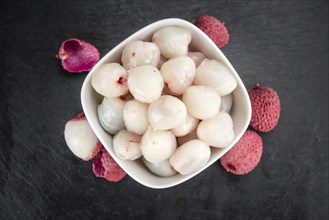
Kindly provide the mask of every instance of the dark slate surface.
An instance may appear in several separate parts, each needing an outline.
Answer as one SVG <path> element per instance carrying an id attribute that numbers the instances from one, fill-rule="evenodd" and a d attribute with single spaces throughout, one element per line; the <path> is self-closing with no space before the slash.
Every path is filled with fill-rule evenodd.
<path id="1" fill-rule="evenodd" d="M 87 1 L 33 1 L 3 0 L 0 5 L 0 219 L 206 219 L 328 219 L 328 0 L 254 1 L 156 1 Z M 93 176 L 90 162 L 83 162 L 72 155 L 63 140 L 63 129 L 66 121 L 82 110 L 80 99 L 80 89 L 86 74 L 70 74 L 62 69 L 59 61 L 54 57 L 64 39 L 74 37 L 83 39 L 94 44 L 103 55 L 128 36 L 149 23 L 168 17 L 178 17 L 194 22 L 197 17 L 204 14 L 210 14 L 224 21 L 231 35 L 231 40 L 223 50 L 249 89 L 257 82 L 276 89 L 281 99 L 282 111 L 278 126 L 271 133 L 262 134 L 264 150 L 260 164 L 253 172 L 244 176 L 236 176 L 228 173 L 216 163 L 191 180 L 173 188 L 158 190 L 146 188 L 129 177 L 118 183 L 112 183 Z"/>

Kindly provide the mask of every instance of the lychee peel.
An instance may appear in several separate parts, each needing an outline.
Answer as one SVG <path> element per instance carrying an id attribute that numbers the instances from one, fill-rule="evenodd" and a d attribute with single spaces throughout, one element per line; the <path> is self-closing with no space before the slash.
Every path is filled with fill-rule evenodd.
<path id="1" fill-rule="evenodd" d="M 109 181 L 114 182 L 118 182 L 123 179 L 127 175 L 125 171 L 121 168 L 111 156 L 105 149 L 106 148 L 102 148 L 102 149 L 93 162 L 93 171 L 96 177 L 100 177 L 104 178 Z"/>
<path id="2" fill-rule="evenodd" d="M 248 173 L 252 171 L 258 164 L 261 158 L 262 153 L 263 149 L 263 145 L 261 137 L 254 131 L 250 130 L 247 130 L 236 144 L 222 157 L 220 159 L 220 163 L 225 169 L 227 171 L 237 175 L 243 175 Z"/>
<path id="3" fill-rule="evenodd" d="M 201 16 L 195 21 L 195 25 L 205 33 L 206 33 L 211 40 L 220 48 L 224 47 L 228 42 L 229 40 L 229 34 L 227 29 L 223 23 L 214 17 L 207 15 L 203 15 L 205 16 Z"/>
<path id="4" fill-rule="evenodd" d="M 252 115 L 250 123 L 251 127 L 258 131 L 263 132 L 267 132 L 275 128 L 278 122 L 280 115 L 281 108 L 280 105 L 280 101 L 279 97 L 276 92 L 273 88 L 261 87 L 259 83 L 253 88 L 248 91 L 250 99 L 252 108 Z"/>
<path id="5" fill-rule="evenodd" d="M 61 62 L 64 69 L 70 72 L 80 72 L 87 71 L 91 70 L 93 66 L 97 63 L 100 58 L 100 54 L 95 46 L 89 43 L 79 39 L 73 38 L 64 41 L 62 44 L 58 54 L 56 57 L 62 60 L 61 61 Z"/>
<path id="6" fill-rule="evenodd" d="M 101 157 L 102 159 L 102 153 L 101 153 L 96 156 L 94 162 L 93 160 L 92 168 L 93 166 L 93 171 L 96 177 L 102 177 L 104 176 L 105 168 L 103 167 Z"/>

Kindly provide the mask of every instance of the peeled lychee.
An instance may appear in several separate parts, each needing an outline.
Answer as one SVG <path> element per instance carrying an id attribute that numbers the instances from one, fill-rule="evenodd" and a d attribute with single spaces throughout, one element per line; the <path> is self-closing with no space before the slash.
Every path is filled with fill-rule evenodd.
<path id="1" fill-rule="evenodd" d="M 143 157 L 143 161 L 146 167 L 153 173 L 159 176 L 164 177 L 169 177 L 174 175 L 177 173 L 171 165 L 170 166 L 169 160 L 165 160 L 161 162 L 157 163 L 152 163 L 147 160 L 144 158 Z"/>
<path id="2" fill-rule="evenodd" d="M 189 57 L 187 56 L 180 56 L 178 57 L 172 58 L 165 62 L 161 67 L 160 71 L 162 75 L 164 81 L 167 85 L 170 91 L 173 95 L 182 95 L 187 88 L 191 86 L 194 79 L 196 73 L 196 69 L 194 61 Z"/>
<path id="3" fill-rule="evenodd" d="M 175 136 L 170 131 L 166 130 L 155 130 L 150 127 L 142 137 L 140 145 L 142 153 L 145 159 L 152 163 L 158 163 L 163 161 L 169 159 L 175 150 L 177 146 L 177 142 Z"/>
<path id="4" fill-rule="evenodd" d="M 136 67 L 130 70 L 129 69 L 128 86 L 129 90 L 136 100 L 146 103 L 150 103 L 154 101 L 160 97 L 163 89 L 164 85 L 163 79 L 160 72 L 155 66 L 149 65 L 144 65 L 142 66 Z"/>
<path id="5" fill-rule="evenodd" d="M 184 121 L 182 123 L 175 127 L 171 129 L 172 133 L 177 137 L 182 137 L 189 134 L 190 133 L 194 130 L 195 130 L 198 125 L 199 121 L 199 120 L 195 118 L 188 114 L 187 114 Z"/>
<path id="6" fill-rule="evenodd" d="M 178 172 L 183 175 L 187 175 L 196 171 L 206 164 L 209 159 L 211 154 L 211 150 L 208 144 L 201 140 L 196 139 L 185 143 L 177 148 L 173 155 L 170 158 L 170 165 Z"/>
<path id="7" fill-rule="evenodd" d="M 239 175 L 247 174 L 255 168 L 259 162 L 262 154 L 263 146 L 262 139 L 255 131 L 247 130 L 241 138 L 224 156 L 219 159 L 223 167 L 229 172 Z"/>
<path id="8" fill-rule="evenodd" d="M 127 175 L 126 173 L 116 162 L 107 151 L 106 151 L 104 147 L 99 154 L 97 156 L 93 162 L 93 171 L 96 177 L 101 177 L 106 179 L 109 181 L 113 182 L 117 182 L 123 179 Z"/>
<path id="9" fill-rule="evenodd" d="M 221 100 L 220 95 L 213 88 L 201 85 L 197 86 L 192 86 L 186 89 L 183 95 L 183 101 L 186 106 L 188 113 L 195 118 L 200 119 L 208 119 L 214 117 L 219 111 Z"/>
<path id="10" fill-rule="evenodd" d="M 165 27 L 160 29 L 155 32 L 152 38 L 152 42 L 156 43 L 159 48 L 162 55 L 167 58 L 171 58 L 181 56 L 187 55 L 188 51 L 188 45 L 190 44 L 192 37 L 190 32 L 186 29 L 179 27 L 173 26 L 169 26 L 171 27 Z"/>
<path id="11" fill-rule="evenodd" d="M 224 148 L 231 144 L 235 136 L 234 130 L 233 127 L 233 121 L 231 117 L 228 113 L 223 112 L 219 112 L 217 115 L 211 118 L 201 121 L 198 126 L 197 131 L 197 135 L 199 139 L 204 141 L 208 144 L 213 147 Z"/>
<path id="12" fill-rule="evenodd" d="M 132 41 L 127 44 L 123 50 L 121 60 L 123 65 L 127 70 L 136 67 L 144 65 L 150 65 L 157 66 L 159 62 L 160 58 L 160 51 L 158 47 L 155 43 L 150 42 L 136 41 Z"/>
<path id="13" fill-rule="evenodd" d="M 127 80 L 128 74 L 124 67 L 117 63 L 106 63 L 101 66 L 93 73 L 91 83 L 93 88 L 100 94 L 106 97 L 117 97 L 126 95 L 128 93 L 128 89 Z"/>
<path id="14" fill-rule="evenodd" d="M 79 39 L 72 38 L 64 41 L 62 44 L 58 54 L 56 57 L 60 59 L 61 59 L 62 65 L 64 69 L 70 72 L 80 72 L 87 71 L 91 70 L 93 66 L 97 63 L 100 57 L 100 55 L 96 47 L 93 45 Z"/>
<path id="15" fill-rule="evenodd" d="M 104 97 L 102 102 L 97 108 L 98 117 L 100 122 L 102 126 L 107 132 L 111 134 L 115 134 L 119 131 L 123 129 L 124 129 L 125 125 L 124 126 L 123 111 L 126 102 L 119 98 L 108 97 Z"/>
<path id="16" fill-rule="evenodd" d="M 230 94 L 223 96 L 221 96 L 221 103 L 219 111 L 222 112 L 230 113 L 232 107 L 233 101 L 233 95 L 231 92 Z"/>
<path id="17" fill-rule="evenodd" d="M 113 149 L 116 156 L 123 160 L 133 160 L 137 159 L 142 156 L 142 153 L 140 147 L 141 136 L 133 133 L 126 130 L 120 130 L 113 138 Z"/>
<path id="18" fill-rule="evenodd" d="M 140 102 L 134 99 L 127 101 L 123 109 L 123 114 L 124 124 L 128 131 L 132 132 L 136 134 L 142 135 L 145 133 L 149 126 L 148 111 L 148 104 Z"/>
<path id="19" fill-rule="evenodd" d="M 271 88 L 261 87 L 260 84 L 256 84 L 256 86 L 248 91 L 251 103 L 252 109 L 252 115 L 250 123 L 251 127 L 258 131 L 263 132 L 267 132 L 271 130 L 276 127 L 280 114 L 280 101 L 279 97 L 276 92 L 276 91 Z"/>
<path id="20" fill-rule="evenodd" d="M 220 96 L 224 96 L 229 94 L 230 93 L 237 87 L 237 82 L 234 76 L 229 68 L 225 64 L 214 59 L 211 59 L 205 58 L 199 65 L 196 70 L 196 73 L 193 84 L 196 85 L 202 85 L 211 87 L 217 91 Z"/>
<path id="21" fill-rule="evenodd" d="M 149 121 L 152 128 L 161 130 L 165 130 L 173 128 L 179 125 L 184 122 L 185 119 L 187 114 L 187 110 L 186 107 L 182 101 L 177 98 L 173 96 L 167 95 L 163 95 L 165 96 L 162 96 L 158 99 L 150 104 L 148 110 Z"/>
<path id="22" fill-rule="evenodd" d="M 229 34 L 227 29 L 223 23 L 214 17 L 207 15 L 203 15 L 205 16 L 201 16 L 195 21 L 195 25 L 200 29 L 207 34 L 210 39 L 220 48 L 224 47 L 228 42 L 229 40 Z"/>
<path id="23" fill-rule="evenodd" d="M 94 133 L 87 120 L 83 112 L 82 112 L 66 123 L 64 132 L 64 136 L 66 143 L 74 155 L 86 161 L 91 159 L 95 157 L 100 150 L 102 145 Z"/>

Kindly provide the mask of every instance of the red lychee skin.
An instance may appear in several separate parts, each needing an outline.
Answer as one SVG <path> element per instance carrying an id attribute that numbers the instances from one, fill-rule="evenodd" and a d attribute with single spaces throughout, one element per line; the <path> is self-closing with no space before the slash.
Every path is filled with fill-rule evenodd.
<path id="1" fill-rule="evenodd" d="M 86 116 L 85 116 L 84 112 L 82 112 L 80 113 L 70 120 L 70 121 L 85 120 L 86 120 Z"/>
<path id="2" fill-rule="evenodd" d="M 224 156 L 220 158 L 220 163 L 227 171 L 237 175 L 243 175 L 248 173 L 254 169 L 258 164 L 260 160 L 262 153 L 263 149 L 263 145 L 261 137 L 254 131 L 248 129 L 241 138 Z"/>
<path id="3" fill-rule="evenodd" d="M 55 56 L 61 60 L 63 68 L 69 72 L 78 73 L 91 70 L 93 66 L 97 63 L 100 58 L 99 50 L 93 45 L 85 41 L 76 38 L 72 38 L 64 41 L 61 46 L 58 55 Z"/>
<path id="4" fill-rule="evenodd" d="M 125 171 L 119 166 L 111 156 L 105 149 L 106 148 L 102 148 L 101 152 L 96 156 L 96 158 L 93 163 L 93 171 L 96 177 L 102 177 L 112 182 L 117 182 L 123 179 L 127 175 Z"/>
<path id="5" fill-rule="evenodd" d="M 195 22 L 194 24 L 205 33 L 206 33 L 209 38 L 220 48 L 222 48 L 228 43 L 229 39 L 229 34 L 227 29 L 223 23 L 214 17 L 207 15 L 203 15 L 205 16 L 200 16 Z"/>
<path id="6" fill-rule="evenodd" d="M 276 92 L 271 88 L 262 87 L 258 84 L 256 84 L 256 87 L 252 88 L 248 92 L 250 98 L 252 109 L 252 114 L 250 124 L 255 130 L 262 132 L 267 132 L 275 128 L 279 120 L 281 107 L 280 106 L 280 101 L 279 97 Z"/>
<path id="7" fill-rule="evenodd" d="M 94 162 L 93 160 L 92 168 L 94 173 L 96 177 L 103 177 L 104 175 L 105 168 L 103 167 L 101 157 L 102 159 L 102 151 L 97 155 L 96 156 Z"/>

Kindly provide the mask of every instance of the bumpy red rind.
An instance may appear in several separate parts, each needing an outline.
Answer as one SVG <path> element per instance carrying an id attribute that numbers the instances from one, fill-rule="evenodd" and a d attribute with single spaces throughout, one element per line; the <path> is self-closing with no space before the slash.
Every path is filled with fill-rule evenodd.
<path id="1" fill-rule="evenodd" d="M 263 145 L 261 137 L 254 131 L 248 129 L 241 138 L 224 156 L 220 158 L 220 163 L 227 171 L 237 175 L 243 175 L 248 173 L 252 171 L 258 164 L 261 158 L 263 150 Z"/>
<path id="2" fill-rule="evenodd" d="M 125 171 L 121 168 L 104 148 L 103 147 L 101 151 L 96 157 L 96 158 L 93 163 L 93 171 L 95 175 L 95 176 L 104 178 L 112 182 L 117 182 L 123 179 L 127 175 Z"/>
<path id="3" fill-rule="evenodd" d="M 248 93 L 250 98 L 252 110 L 252 114 L 250 123 L 251 127 L 258 131 L 263 132 L 268 132 L 273 129 L 277 126 L 280 115 L 281 108 L 280 104 L 280 100 L 278 95 L 274 89 L 270 88 L 262 87 L 258 84 L 253 88 L 248 91 Z"/>
<path id="4" fill-rule="evenodd" d="M 195 21 L 195 25 L 205 33 L 206 33 L 211 40 L 220 48 L 222 48 L 229 43 L 229 34 L 227 29 L 223 23 L 214 17 L 207 15 L 203 15 L 205 16 L 201 16 Z"/>

